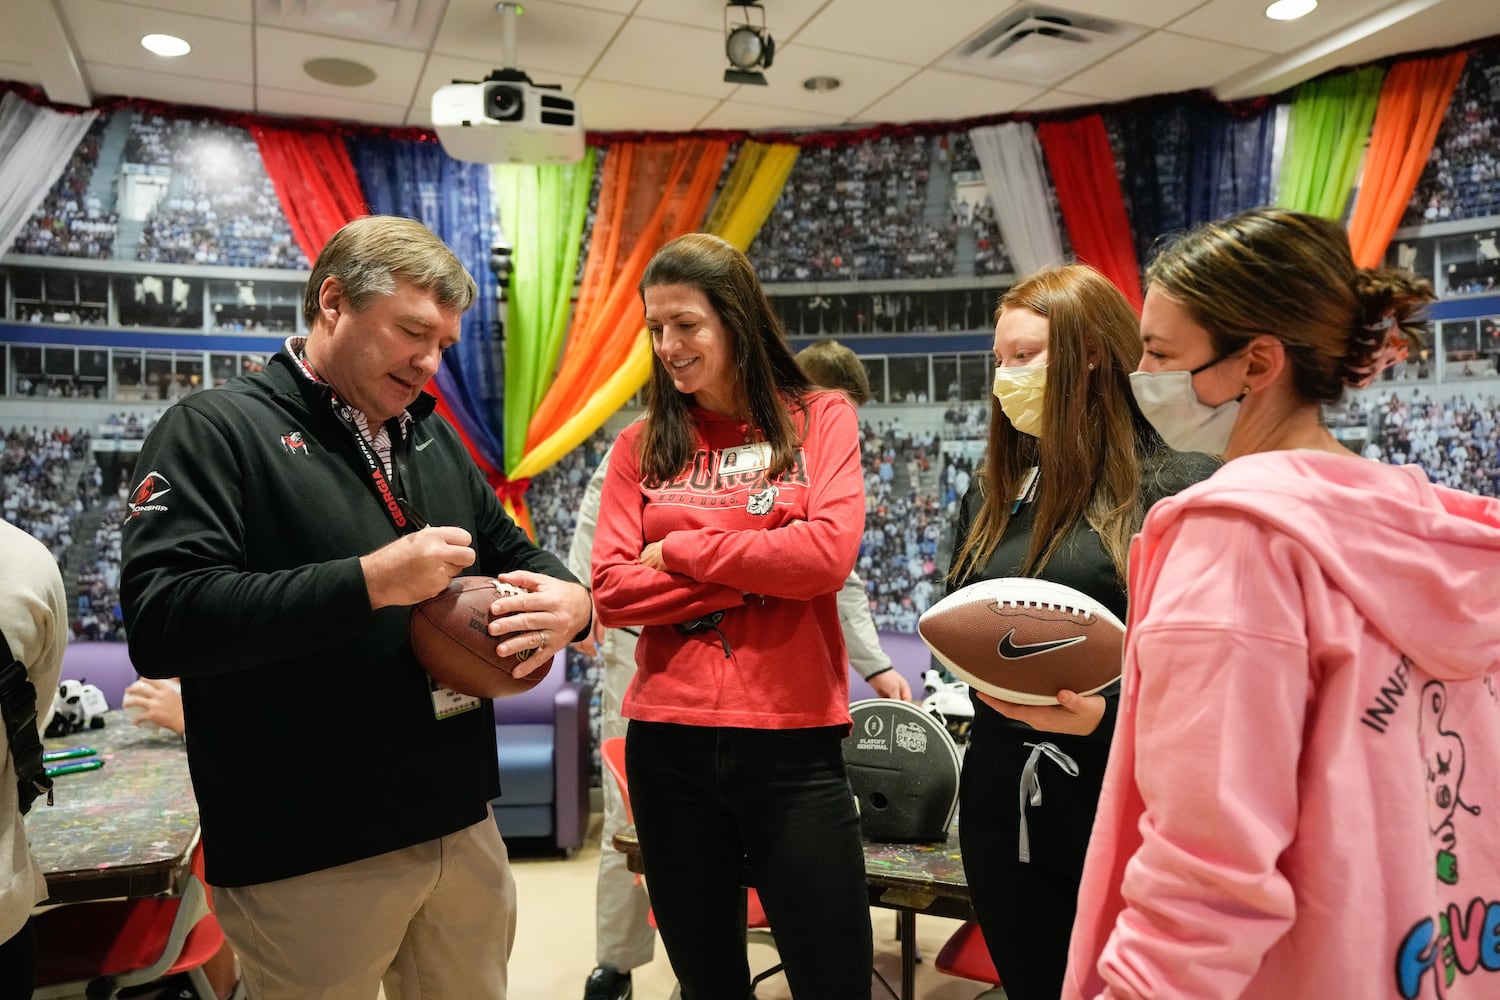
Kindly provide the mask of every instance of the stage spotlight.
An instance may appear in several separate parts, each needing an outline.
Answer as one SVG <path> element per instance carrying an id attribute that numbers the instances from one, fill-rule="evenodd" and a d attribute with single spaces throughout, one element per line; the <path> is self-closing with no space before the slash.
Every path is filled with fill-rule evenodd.
<path id="1" fill-rule="evenodd" d="M 776 45 L 766 29 L 764 9 L 752 0 L 729 0 L 725 8 L 726 54 L 729 65 L 724 74 L 725 83 L 763 85 L 768 84 L 762 71 L 771 66 Z"/>

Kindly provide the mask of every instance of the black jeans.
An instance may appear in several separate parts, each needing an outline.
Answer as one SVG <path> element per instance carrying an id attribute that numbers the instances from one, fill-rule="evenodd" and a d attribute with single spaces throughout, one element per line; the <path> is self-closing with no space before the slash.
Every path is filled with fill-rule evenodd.
<path id="1" fill-rule="evenodd" d="M 978 718 L 965 752 L 960 785 L 960 845 L 973 907 L 1007 996 L 1013 1000 L 1056 1000 L 1061 992 L 1083 865 L 1109 748 L 1109 731 L 1081 737 L 985 724 L 993 720 Z M 1077 763 L 1079 773 L 1073 777 L 1043 752 L 1034 764 L 1043 802 L 1026 808 L 1030 861 L 1020 862 L 1020 782 L 1037 743 L 1046 743 Z"/>
<path id="2" fill-rule="evenodd" d="M 699 727 L 631 721 L 626 744 L 627 777 L 649 896 L 663 942 L 686 1000 L 743 1000 L 750 995 L 750 977 L 741 912 L 741 888 L 748 873 L 767 913 L 792 994 L 800 1000 L 866 1000 L 870 996 L 872 941 L 860 830 L 843 763 L 840 728 L 757 730 Z"/>
<path id="3" fill-rule="evenodd" d="M 0 998 L 24 998 L 30 996 L 34 987 L 38 968 L 37 942 L 32 918 L 28 918 L 22 928 L 8 940 L 0 944 Z"/>

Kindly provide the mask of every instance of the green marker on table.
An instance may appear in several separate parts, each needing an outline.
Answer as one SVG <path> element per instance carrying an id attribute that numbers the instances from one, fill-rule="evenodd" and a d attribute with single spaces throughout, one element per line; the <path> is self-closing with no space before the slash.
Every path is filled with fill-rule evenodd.
<path id="1" fill-rule="evenodd" d="M 63 764 L 45 769 L 46 776 L 53 777 L 96 770 L 101 769 L 104 765 L 104 760 L 96 759 L 83 760 L 72 763 Z"/>
<path id="2" fill-rule="evenodd" d="M 95 756 L 98 751 L 93 747 L 76 747 L 43 752 L 42 759 L 44 763 Z"/>

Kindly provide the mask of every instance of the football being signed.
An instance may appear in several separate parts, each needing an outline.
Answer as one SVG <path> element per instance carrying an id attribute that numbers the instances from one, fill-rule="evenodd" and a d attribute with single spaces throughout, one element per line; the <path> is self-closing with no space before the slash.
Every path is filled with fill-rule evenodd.
<path id="1" fill-rule="evenodd" d="M 417 659 L 435 681 L 459 693 L 489 698 L 502 698 L 529 690 L 545 677 L 552 663 L 546 662 L 524 677 L 513 676 L 514 668 L 528 660 L 535 650 L 527 649 L 502 659 L 496 655 L 496 647 L 503 637 L 491 635 L 488 630 L 491 619 L 490 606 L 499 597 L 522 593 L 520 589 L 487 576 L 463 576 L 454 579 L 445 591 L 411 608 L 410 639 Z"/>
<path id="2" fill-rule="evenodd" d="M 918 632 L 934 654 L 952 672 L 976 689 L 1006 701 L 1029 705 L 1056 705 L 1056 692 L 1065 689 L 1082 694 L 1093 694 L 1121 676 L 1125 627 L 1107 608 L 1077 590 L 1056 583 L 1028 578 L 1007 578 L 981 581 L 959 589 L 929 608 L 919 619 Z"/>

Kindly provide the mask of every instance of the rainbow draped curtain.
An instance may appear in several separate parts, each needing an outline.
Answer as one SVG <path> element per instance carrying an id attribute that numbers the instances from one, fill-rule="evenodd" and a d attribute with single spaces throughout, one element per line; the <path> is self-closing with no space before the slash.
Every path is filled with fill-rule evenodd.
<path id="1" fill-rule="evenodd" d="M 1467 53 L 1460 52 L 1441 57 L 1400 62 L 1390 70 L 1381 91 L 1359 189 L 1349 224 L 1349 236 L 1356 265 L 1363 267 L 1378 266 L 1415 190 L 1465 64 Z"/>
<path id="2" fill-rule="evenodd" d="M 666 241 L 696 228 L 702 221 L 728 151 L 727 141 L 688 138 L 665 142 L 619 142 L 606 151 L 598 205 L 574 317 L 555 377 L 530 420 L 525 451 L 518 465 L 508 471 L 513 479 L 528 479 L 552 465 L 596 429 L 640 387 L 649 369 L 649 358 L 632 351 L 642 324 L 635 287 L 651 255 Z M 640 192 L 652 192 L 654 197 L 638 197 Z"/>
<path id="3" fill-rule="evenodd" d="M 491 169 L 499 221 L 513 248 L 508 294 L 504 349 L 505 367 L 504 381 L 505 467 L 513 471 L 525 452 L 527 428 L 552 379 L 568 322 L 569 308 L 597 150 L 590 147 L 581 163 L 564 166 L 501 165 Z"/>
<path id="4" fill-rule="evenodd" d="M 1359 167 L 1361 155 L 1374 117 L 1384 72 L 1379 66 L 1327 78 L 1317 79 L 1296 87 L 1276 201 L 1276 206 L 1335 219 L 1342 219 Z"/>
<path id="5" fill-rule="evenodd" d="M 250 130 L 298 245 L 309 262 L 314 262 L 329 237 L 350 220 L 370 213 L 347 147 L 342 139 L 317 131 L 252 123 Z M 475 421 L 462 419 L 449 403 L 442 387 L 455 385 L 455 374 L 442 368 L 426 389 L 437 398 L 437 412 L 452 424 L 474 460 L 492 485 L 499 489 L 505 484 L 499 465 L 488 460 L 485 451 L 465 428 Z M 464 262 L 472 270 L 474 262 Z"/>
<path id="6" fill-rule="evenodd" d="M 618 143 L 607 154 L 598 210 L 573 325 L 559 372 L 529 427 L 526 456 L 510 473 L 516 479 L 537 475 L 583 441 L 644 384 L 651 368 L 649 344 L 644 336 L 637 287 L 649 259 L 662 244 L 699 226 L 746 250 L 779 198 L 797 156 L 796 146 L 745 141 L 706 224 L 703 220 L 728 154 L 727 141 L 690 139 L 669 143 Z M 661 190 L 661 200 L 628 199 L 628 191 Z"/>

